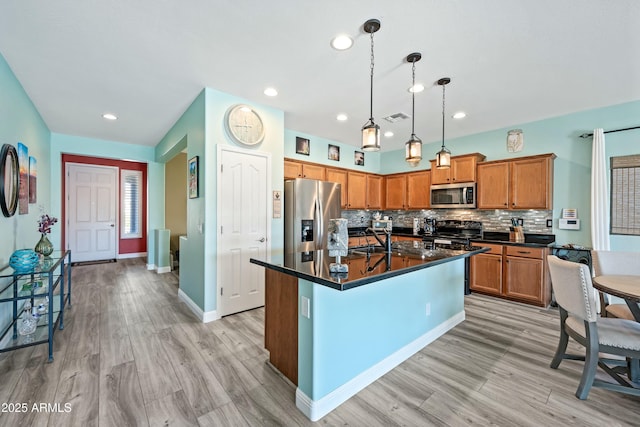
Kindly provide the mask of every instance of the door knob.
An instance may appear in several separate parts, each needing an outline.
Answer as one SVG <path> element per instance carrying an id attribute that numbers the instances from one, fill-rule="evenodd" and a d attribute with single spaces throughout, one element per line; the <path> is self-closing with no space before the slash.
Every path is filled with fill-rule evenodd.
<path id="1" fill-rule="evenodd" d="M 264 237 L 258 240 L 260 242 L 265 242 L 266 240 Z"/>
<path id="2" fill-rule="evenodd" d="M 116 225 L 114 224 L 110 224 L 110 227 L 114 227 Z"/>

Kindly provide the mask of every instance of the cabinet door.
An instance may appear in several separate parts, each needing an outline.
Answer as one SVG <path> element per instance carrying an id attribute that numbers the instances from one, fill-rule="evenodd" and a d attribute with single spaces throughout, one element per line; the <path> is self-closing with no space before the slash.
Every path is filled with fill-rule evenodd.
<path id="1" fill-rule="evenodd" d="M 431 184 L 437 185 L 438 184 L 450 184 L 450 176 L 451 168 L 439 169 L 436 166 L 436 162 L 431 160 Z"/>
<path id="2" fill-rule="evenodd" d="M 451 182 L 459 183 L 470 182 L 476 182 L 476 169 L 477 159 L 473 155 L 468 157 L 464 157 L 452 159 L 451 170 Z"/>
<path id="3" fill-rule="evenodd" d="M 470 289 L 481 292 L 498 296 L 502 294 L 502 255 L 484 254 L 473 255 L 470 259 Z"/>
<path id="4" fill-rule="evenodd" d="M 524 258 L 507 256 L 505 263 L 505 282 L 504 295 L 509 297 L 539 304 L 543 304 L 544 261 L 540 259 Z"/>
<path id="5" fill-rule="evenodd" d="M 346 209 L 348 204 L 348 174 L 346 170 L 338 169 L 326 168 L 326 181 L 333 182 L 341 184 L 341 208 Z"/>
<path id="6" fill-rule="evenodd" d="M 348 171 L 348 186 L 349 190 L 347 194 L 348 200 L 347 205 L 348 209 L 366 209 L 366 174 L 358 172 L 354 172 Z"/>
<path id="7" fill-rule="evenodd" d="M 477 167 L 477 207 L 480 209 L 509 209 L 509 162 L 497 162 L 499 163 L 479 164 Z"/>
<path id="8" fill-rule="evenodd" d="M 550 157 L 518 160 L 511 161 L 511 209 L 552 209 L 552 164 L 553 159 Z"/>
<path id="9" fill-rule="evenodd" d="M 406 205 L 406 174 L 399 175 L 386 176 L 386 198 L 385 209 L 405 209 Z"/>
<path id="10" fill-rule="evenodd" d="M 366 204 L 368 209 L 383 209 L 383 182 L 384 180 L 382 176 L 375 175 L 371 175 L 367 174 L 366 179 L 366 185 L 367 191 Z"/>
<path id="11" fill-rule="evenodd" d="M 302 171 L 303 177 L 308 179 L 325 180 L 325 168 L 321 166 L 317 165 L 309 164 L 303 164 Z"/>
<path id="12" fill-rule="evenodd" d="M 284 179 L 289 179 L 302 178 L 302 165 L 303 164 L 286 160 L 284 162 Z"/>
<path id="13" fill-rule="evenodd" d="M 430 207 L 430 194 L 431 176 L 430 171 L 424 171 L 420 172 L 412 173 L 407 174 L 407 205 L 408 209 L 425 209 Z"/>

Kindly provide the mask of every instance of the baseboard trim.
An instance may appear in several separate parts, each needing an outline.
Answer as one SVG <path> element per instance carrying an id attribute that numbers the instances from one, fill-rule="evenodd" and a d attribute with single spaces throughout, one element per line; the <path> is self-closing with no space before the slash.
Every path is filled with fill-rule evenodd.
<path id="1" fill-rule="evenodd" d="M 171 268 L 170 266 L 166 266 L 164 267 L 159 267 L 157 268 L 157 272 L 158 274 L 162 274 L 171 272 Z"/>
<path id="2" fill-rule="evenodd" d="M 203 323 L 206 323 L 217 320 L 221 318 L 215 310 L 214 311 L 204 312 L 182 289 L 178 289 L 178 295 L 179 299 L 185 303 L 199 320 Z"/>
<path id="3" fill-rule="evenodd" d="M 138 258 L 145 257 L 147 256 L 147 252 L 140 252 L 138 253 L 132 253 L 118 254 L 117 259 L 121 259 Z"/>
<path id="4" fill-rule="evenodd" d="M 155 264 L 146 264 L 147 271 L 148 270 L 155 270 L 156 268 Z"/>
<path id="5" fill-rule="evenodd" d="M 312 421 L 317 421 L 376 380 L 388 372 L 457 325 L 465 320 L 465 312 L 461 311 L 436 327 L 395 352 L 330 393 L 319 399 L 314 401 L 298 388 L 296 390 L 296 406 Z"/>

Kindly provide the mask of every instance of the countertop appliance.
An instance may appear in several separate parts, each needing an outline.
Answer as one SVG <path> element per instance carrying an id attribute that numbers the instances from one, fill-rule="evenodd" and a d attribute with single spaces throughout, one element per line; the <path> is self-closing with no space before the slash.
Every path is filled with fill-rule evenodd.
<path id="1" fill-rule="evenodd" d="M 308 252 L 326 248 L 328 224 L 329 219 L 341 218 L 341 185 L 336 183 L 301 178 L 285 181 L 284 194 L 284 216 L 285 228 L 284 232 L 285 252 Z"/>
<path id="2" fill-rule="evenodd" d="M 457 183 L 455 184 L 433 185 L 430 188 L 430 202 L 431 208 L 476 208 L 476 183 Z"/>
<path id="3" fill-rule="evenodd" d="M 436 248 L 439 244 L 458 245 L 469 245 L 472 239 L 481 239 L 483 234 L 482 229 L 482 223 L 477 221 L 447 220 L 437 220 L 433 225 L 433 230 L 431 234 L 422 236 L 426 245 L 430 245 Z M 470 257 L 465 258 L 465 270 L 464 291 L 465 295 L 470 294 Z"/>

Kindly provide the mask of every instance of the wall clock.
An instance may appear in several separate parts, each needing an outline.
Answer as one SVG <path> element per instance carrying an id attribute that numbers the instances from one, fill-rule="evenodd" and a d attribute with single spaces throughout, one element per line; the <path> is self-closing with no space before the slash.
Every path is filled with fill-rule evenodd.
<path id="1" fill-rule="evenodd" d="M 265 131 L 263 122 L 259 114 L 252 108 L 243 104 L 239 104 L 230 107 L 225 114 L 225 127 L 230 137 L 236 142 L 243 145 L 252 146 L 260 143 L 264 139 Z"/>
<path id="2" fill-rule="evenodd" d="M 18 164 L 18 155 L 15 147 L 9 144 L 4 144 L 1 149 L 0 154 L 0 207 L 4 216 L 9 217 L 14 215 L 17 207 L 18 201 L 19 169 Z"/>

